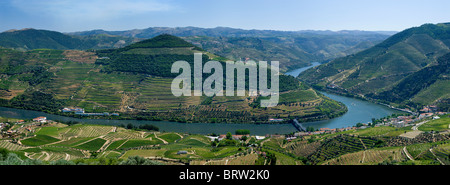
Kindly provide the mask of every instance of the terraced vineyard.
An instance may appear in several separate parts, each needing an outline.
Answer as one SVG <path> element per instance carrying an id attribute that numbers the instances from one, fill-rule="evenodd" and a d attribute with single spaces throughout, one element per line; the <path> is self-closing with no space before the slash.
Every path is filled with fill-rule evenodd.
<path id="1" fill-rule="evenodd" d="M 310 143 L 307 141 L 296 141 L 298 142 L 293 142 L 288 144 L 286 148 L 287 152 L 291 153 L 297 156 L 301 156 L 306 157 L 310 155 L 315 152 L 320 145 L 320 142 L 314 142 Z"/>
<path id="2" fill-rule="evenodd" d="M 398 136 L 404 133 L 406 132 L 404 131 L 411 131 L 411 126 L 399 128 L 392 127 L 386 126 L 381 126 L 379 127 L 375 127 L 359 130 L 355 132 L 352 132 L 352 135 L 353 134 L 361 136 Z"/>
<path id="3" fill-rule="evenodd" d="M 41 148 L 32 148 L 25 150 L 24 151 L 26 156 L 32 159 L 37 159 L 45 161 L 55 161 L 60 159 L 69 160 L 73 160 L 86 157 L 85 153 L 79 150 L 69 148 L 57 147 L 43 147 Z"/>
<path id="4" fill-rule="evenodd" d="M 4 148 L 11 151 L 17 151 L 26 149 L 27 147 L 20 145 L 9 142 L 11 141 L 4 140 L 0 140 L 0 148 Z"/>
<path id="5" fill-rule="evenodd" d="M 419 157 L 428 152 L 432 145 L 428 143 L 424 143 L 426 144 L 417 144 L 406 146 L 407 151 L 409 152 L 411 156 L 415 159 Z"/>
<path id="6" fill-rule="evenodd" d="M 369 149 L 375 147 L 380 141 L 379 139 L 367 137 L 357 137 L 346 135 L 339 135 L 339 136 L 325 140 L 315 153 L 308 157 L 312 161 L 315 163 L 318 163 L 322 161 L 326 161 L 348 153 L 352 153 L 360 151 Z"/>
<path id="7" fill-rule="evenodd" d="M 21 143 L 27 146 L 37 146 L 44 145 L 60 141 L 60 140 L 50 136 L 46 135 L 37 135 L 34 137 L 22 140 Z"/>
<path id="8" fill-rule="evenodd" d="M 292 76 L 279 75 L 281 101 L 279 105 L 268 109 L 259 107 L 258 101 L 253 101 L 257 97 L 243 96 L 216 96 L 212 97 L 202 96 L 183 96 L 177 97 L 172 94 L 171 87 L 173 79 L 177 74 L 170 72 L 171 64 L 176 61 L 183 60 L 193 64 L 193 53 L 202 53 L 204 64 L 213 58 L 221 58 L 177 37 L 165 34 L 133 44 L 124 48 L 90 51 L 39 49 L 21 52 L 10 49 L 0 49 L 1 65 L 0 98 L 6 101 L 0 101 L 2 106 L 43 111 L 54 114 L 61 114 L 67 116 L 82 117 L 71 113 L 64 113 L 60 110 L 65 107 L 81 107 L 88 113 L 121 113 L 115 118 L 156 120 L 209 123 L 213 122 L 230 123 L 267 123 L 270 117 L 277 117 L 287 119 L 298 117 L 315 120 L 332 118 L 345 112 L 347 108 L 335 101 L 319 95 L 315 90 L 304 85 Z M 79 135 L 77 130 L 71 130 L 61 135 L 51 135 L 56 138 L 67 137 L 63 139 Z M 85 137 L 95 137 L 102 134 L 106 131 L 101 131 Z M 89 118 L 106 118 L 98 115 Z"/>
<path id="9" fill-rule="evenodd" d="M 139 132 L 122 129 L 119 129 L 118 132 L 111 132 L 107 134 L 104 138 L 107 139 L 112 140 L 129 139 L 135 139 L 146 138 L 143 136 L 145 136 L 143 132 Z"/>
<path id="10" fill-rule="evenodd" d="M 58 123 L 51 123 L 53 124 L 38 128 L 34 135 L 20 139 L 18 143 L 13 143 L 8 140 L 0 140 L 0 148 L 4 148 L 10 151 L 18 152 L 31 159 L 36 159 L 44 161 L 69 160 L 75 161 L 90 158 L 96 159 L 98 155 L 104 158 L 112 158 L 124 160 L 131 156 L 137 155 L 152 158 L 169 158 L 176 163 L 185 163 L 191 160 L 212 159 L 219 159 L 238 154 L 242 152 L 239 147 L 233 146 L 229 146 L 221 147 L 218 151 L 211 152 L 212 149 L 209 138 L 201 135 L 184 135 L 176 133 L 164 133 L 124 129 L 119 127 L 98 125 L 86 125 L 78 124 L 70 126 Z M 186 150 L 189 154 L 176 154 L 181 150 Z M 234 159 L 232 163 L 238 163 Z"/>
<path id="11" fill-rule="evenodd" d="M 235 156 L 218 160 L 203 160 L 205 161 L 199 160 L 191 161 L 190 165 L 254 165 L 258 157 L 258 155 L 254 153 L 251 154 L 239 156 Z"/>
<path id="12" fill-rule="evenodd" d="M 166 134 L 162 134 L 158 137 L 160 138 L 167 142 L 172 143 L 182 138 L 180 135 L 173 133 L 164 133 Z"/>
<path id="13" fill-rule="evenodd" d="M 395 148 L 391 149 L 387 148 L 389 149 L 374 149 L 361 151 L 342 155 L 338 157 L 325 162 L 322 164 L 333 165 L 364 165 L 379 164 L 386 161 L 388 162 L 397 161 L 402 161 L 406 160 L 406 157 L 402 150 L 402 148 Z"/>
<path id="14" fill-rule="evenodd" d="M 167 164 L 222 165 L 245 164 L 251 165 L 262 164 L 293 165 L 365 165 L 388 164 L 422 164 L 429 165 L 450 164 L 450 146 L 448 130 L 440 132 L 424 132 L 413 138 L 398 136 L 411 128 L 377 127 L 332 133 L 300 136 L 295 139 L 287 139 L 290 135 L 274 135 L 258 141 L 253 135 L 245 140 L 229 140 L 225 138 L 217 143 L 204 135 L 185 134 L 169 132 L 159 132 L 144 130 L 127 129 L 120 127 L 100 125 L 86 125 L 80 124 L 68 125 L 52 122 L 41 126 L 36 126 L 34 132 L 17 136 L 15 139 L 0 139 L 0 147 L 8 150 L 27 158 L 43 161 L 72 161 L 78 164 L 106 164 L 105 161 L 115 161 L 114 164 L 134 156 L 140 156 Z M 24 131 L 23 127 L 31 122 L 16 125 L 12 128 Z"/>
<path id="15" fill-rule="evenodd" d="M 11 151 L 21 151 L 26 153 L 29 158 L 38 159 L 48 161 L 52 161 L 60 159 L 64 159 L 69 160 L 89 157 L 95 152 L 103 152 L 107 151 L 110 153 L 115 150 L 120 150 L 143 146 L 163 144 L 161 140 L 155 138 L 154 133 L 150 133 L 119 128 L 111 126 L 91 125 L 83 125 L 79 124 L 69 126 L 61 124 L 57 124 L 50 126 L 42 127 L 38 129 L 34 136 L 20 140 L 21 145 L 12 143 L 6 140 L 0 140 L 0 147 L 5 148 Z M 163 137 L 174 138 L 171 133 L 162 134 Z M 170 142 L 174 142 L 172 140 L 168 139 Z M 153 137 L 146 138 L 152 135 Z"/>
<path id="16" fill-rule="evenodd" d="M 444 131 L 449 129 L 450 127 L 450 117 L 446 116 L 440 119 L 432 120 L 420 126 L 418 129 L 422 131 Z"/>
<path id="17" fill-rule="evenodd" d="M 443 163 L 446 165 L 450 165 L 450 144 L 448 143 L 441 145 L 436 146 L 438 147 L 433 148 L 433 152 L 438 159 Z"/>
<path id="18" fill-rule="evenodd" d="M 81 125 L 80 126 L 74 125 L 76 126 L 71 126 L 70 131 L 69 129 L 66 133 L 62 134 L 62 137 L 69 137 L 73 136 L 82 137 L 95 137 L 103 135 L 105 135 L 110 132 L 112 131 L 113 127 L 106 126 L 90 125 L 89 126 Z"/>
<path id="19" fill-rule="evenodd" d="M 93 151 L 98 151 L 106 142 L 106 140 L 100 138 L 96 138 L 94 139 L 76 146 L 74 147 L 76 148 L 84 150 Z"/>

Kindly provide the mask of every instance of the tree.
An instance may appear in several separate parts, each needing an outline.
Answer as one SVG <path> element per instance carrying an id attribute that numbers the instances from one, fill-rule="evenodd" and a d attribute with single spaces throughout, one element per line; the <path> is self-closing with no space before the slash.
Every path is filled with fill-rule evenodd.
<path id="1" fill-rule="evenodd" d="M 4 148 L 0 148 L 0 161 L 4 160 L 5 157 L 6 159 L 6 157 L 9 152 L 8 150 Z"/>
<path id="2" fill-rule="evenodd" d="M 255 144 L 256 143 L 256 139 L 253 137 L 252 136 L 248 143 L 249 144 Z"/>
<path id="3" fill-rule="evenodd" d="M 139 129 L 150 130 L 148 131 L 154 130 L 155 131 L 159 131 L 159 128 L 153 125 L 149 124 L 144 124 L 146 125 L 141 125 L 140 124 Z"/>
<path id="4" fill-rule="evenodd" d="M 241 137 L 242 142 L 243 141 L 245 141 L 249 138 L 248 137 L 244 135 L 244 136 Z"/>
<path id="5" fill-rule="evenodd" d="M 229 132 L 227 132 L 226 137 L 227 138 L 225 139 L 232 140 L 232 134 Z"/>
<path id="6" fill-rule="evenodd" d="M 315 131 L 314 127 L 310 126 L 309 125 L 306 129 L 307 132 L 314 132 Z"/>
<path id="7" fill-rule="evenodd" d="M 135 156 L 129 156 L 127 160 L 120 162 L 119 165 L 162 165 L 159 162 L 144 158 L 145 157 Z"/>
<path id="8" fill-rule="evenodd" d="M 217 146 L 219 147 L 226 146 L 235 146 L 239 143 L 235 140 L 229 139 L 224 139 L 220 141 Z"/>
<path id="9" fill-rule="evenodd" d="M 236 135 L 249 135 L 250 133 L 250 131 L 246 129 L 240 129 L 235 131 Z"/>
<path id="10" fill-rule="evenodd" d="M 311 143 L 315 141 L 315 136 L 311 136 L 308 140 L 308 143 Z"/>
<path id="11" fill-rule="evenodd" d="M 128 124 L 127 124 L 126 128 L 129 129 L 133 129 L 135 127 L 130 123 Z"/>
<path id="12" fill-rule="evenodd" d="M 72 161 L 68 161 L 64 159 L 60 159 L 55 161 L 50 162 L 50 165 L 74 165 L 76 164 Z"/>
<path id="13" fill-rule="evenodd" d="M 275 154 L 267 152 L 266 151 L 267 154 L 266 155 L 270 162 L 268 163 L 271 165 L 276 165 L 277 158 L 276 158 Z"/>
<path id="14" fill-rule="evenodd" d="M 8 153 L 6 157 L 3 161 L 0 161 L 0 165 L 43 165 L 43 163 L 41 160 L 35 159 L 28 159 L 22 160 L 17 154 L 13 153 Z"/>
<path id="15" fill-rule="evenodd" d="M 216 147 L 218 143 L 218 140 L 216 139 L 210 143 L 212 144 L 211 145 L 212 147 Z"/>

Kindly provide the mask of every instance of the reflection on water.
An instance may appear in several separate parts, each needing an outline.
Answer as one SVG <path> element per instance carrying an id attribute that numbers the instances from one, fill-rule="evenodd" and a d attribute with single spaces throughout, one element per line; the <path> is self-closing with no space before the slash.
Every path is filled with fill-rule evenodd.
<path id="1" fill-rule="evenodd" d="M 342 128 L 350 126 L 354 126 L 358 123 L 364 123 L 371 122 L 371 118 L 381 118 L 390 115 L 394 113 L 403 113 L 397 110 L 391 109 L 385 106 L 376 104 L 369 102 L 353 98 L 341 96 L 333 94 L 322 92 L 321 93 L 330 98 L 343 103 L 347 106 L 348 112 L 341 116 L 333 119 L 313 122 L 304 123 L 304 127 L 311 126 L 315 128 Z"/>
<path id="2" fill-rule="evenodd" d="M 41 116 L 45 116 L 49 120 L 72 121 L 76 121 L 82 123 L 89 124 L 112 125 L 126 125 L 130 123 L 134 125 L 151 124 L 160 128 L 160 131 L 175 132 L 183 133 L 206 134 L 214 133 L 219 134 L 224 134 L 228 132 L 234 133 L 237 129 L 246 129 L 250 130 L 252 135 L 279 134 L 295 132 L 297 130 L 290 124 L 283 124 L 279 125 L 271 124 L 272 125 L 264 124 L 236 124 L 214 123 L 182 123 L 162 121 L 127 120 L 116 120 L 94 119 L 81 119 L 50 114 L 37 111 L 0 107 L 0 116 L 10 118 L 29 119 Z"/>
<path id="3" fill-rule="evenodd" d="M 45 116 L 50 120 L 73 121 L 89 124 L 116 125 L 126 125 L 130 123 L 135 125 L 148 124 L 154 125 L 160 128 L 161 131 L 187 133 L 204 134 L 214 133 L 219 134 L 224 134 L 228 132 L 234 133 L 237 129 L 249 129 L 252 135 L 279 134 L 284 134 L 294 132 L 297 130 L 290 124 L 234 124 L 212 123 L 182 123 L 162 121 L 125 120 L 86 119 L 80 119 L 49 114 L 37 111 L 26 110 L 0 107 L 0 116 L 4 117 L 24 119 L 29 119 L 41 116 Z M 340 128 L 357 125 L 355 123 L 366 123 L 372 120 L 370 118 L 379 118 L 387 116 L 393 113 L 399 113 L 399 111 L 380 105 L 352 98 L 321 92 L 325 95 L 337 101 L 344 103 L 348 108 L 348 112 L 342 116 L 334 119 L 313 122 L 303 123 L 305 127 L 310 126 L 317 128 Z M 319 63 L 312 63 L 314 65 L 297 69 L 285 74 L 296 76 L 303 71 L 314 66 L 319 65 Z"/>
<path id="4" fill-rule="evenodd" d="M 44 116 L 51 120 L 72 121 L 89 124 L 116 125 L 126 125 L 130 123 L 136 125 L 147 124 L 151 124 L 159 127 L 161 131 L 188 133 L 207 134 L 211 133 L 224 134 L 227 132 L 233 132 L 238 129 L 247 129 L 251 131 L 251 134 L 261 135 L 270 134 L 279 134 L 295 132 L 297 130 L 290 124 L 235 124 L 213 123 L 182 123 L 162 121 L 125 120 L 86 119 L 80 119 L 49 114 L 37 111 L 26 110 L 0 107 L 0 116 L 5 117 L 24 119 L 29 119 L 41 116 Z M 359 122 L 364 123 L 371 121 L 371 118 L 379 118 L 384 117 L 393 113 L 399 113 L 399 111 L 380 105 L 352 98 L 321 92 L 325 95 L 333 99 L 344 103 L 348 108 L 348 112 L 342 116 L 329 120 L 304 123 L 304 126 L 311 126 L 315 128 L 341 128 L 355 125 Z"/>
<path id="5" fill-rule="evenodd" d="M 296 77 L 302 72 L 310 68 L 320 65 L 320 63 L 316 62 L 312 62 L 312 65 L 305 67 L 299 68 L 285 73 L 286 75 L 290 75 Z"/>

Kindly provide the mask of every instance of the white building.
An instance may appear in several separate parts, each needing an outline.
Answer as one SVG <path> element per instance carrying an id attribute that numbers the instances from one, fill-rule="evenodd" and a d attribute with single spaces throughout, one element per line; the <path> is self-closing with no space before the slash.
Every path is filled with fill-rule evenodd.
<path id="1" fill-rule="evenodd" d="M 205 136 L 208 137 L 211 141 L 215 141 L 216 139 L 219 140 L 219 136 Z"/>
<path id="2" fill-rule="evenodd" d="M 256 139 L 259 140 L 265 139 L 265 136 L 255 136 Z"/>
<path id="3" fill-rule="evenodd" d="M 47 122 L 47 118 L 45 117 L 40 116 L 42 117 L 33 118 L 33 121 L 38 122 L 44 123 Z"/>

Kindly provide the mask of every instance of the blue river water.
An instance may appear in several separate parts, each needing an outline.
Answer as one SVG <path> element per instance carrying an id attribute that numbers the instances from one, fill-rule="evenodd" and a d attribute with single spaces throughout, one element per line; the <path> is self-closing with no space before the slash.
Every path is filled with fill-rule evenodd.
<path id="1" fill-rule="evenodd" d="M 160 128 L 160 131 L 201 134 L 210 134 L 208 133 L 224 134 L 228 132 L 234 133 L 235 130 L 242 129 L 249 129 L 252 135 L 281 134 L 291 133 L 297 130 L 290 124 L 236 124 L 214 123 L 182 123 L 162 121 L 127 120 L 86 119 L 81 119 L 56 115 L 49 114 L 37 111 L 0 107 L 0 116 L 10 118 L 29 119 L 44 115 L 48 120 L 75 121 L 88 124 L 115 125 L 126 125 L 130 123 L 134 125 L 151 124 Z M 388 108 L 388 107 L 357 99 L 321 92 L 326 96 L 343 103 L 348 107 L 348 112 L 341 116 L 333 119 L 320 121 L 303 123 L 304 127 L 311 126 L 317 129 L 318 128 L 342 128 L 356 125 L 356 123 L 365 123 L 370 122 L 372 118 L 379 118 L 387 116 L 394 113 L 399 113 L 400 111 Z M 319 65 L 319 63 L 313 63 L 313 65 L 298 69 L 285 73 L 293 76 L 297 76 L 302 72 L 309 68 Z"/>

